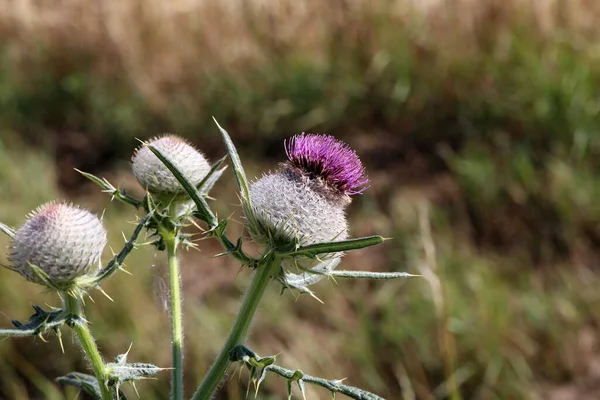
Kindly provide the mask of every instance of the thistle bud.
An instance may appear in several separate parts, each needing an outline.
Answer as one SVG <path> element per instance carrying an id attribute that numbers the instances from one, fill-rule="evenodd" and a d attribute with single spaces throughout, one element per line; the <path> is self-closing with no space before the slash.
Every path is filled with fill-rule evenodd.
<path id="1" fill-rule="evenodd" d="M 146 146 L 151 145 L 162 152 L 184 175 L 192 184 L 197 185 L 206 177 L 211 168 L 206 158 L 197 150 L 185 140 L 176 136 L 170 135 L 153 139 L 146 144 L 136 150 L 132 158 L 132 170 L 140 184 L 150 192 L 161 197 L 165 196 L 172 198 L 185 193 L 185 191 L 173 174 Z"/>
<path id="2" fill-rule="evenodd" d="M 279 171 L 266 175 L 251 185 L 250 189 L 251 205 L 256 218 L 250 222 L 249 230 L 256 241 L 266 246 L 273 247 L 297 242 L 303 245 L 344 240 L 348 238 L 348 230 L 345 214 L 345 208 L 350 202 L 350 195 L 361 193 L 368 183 L 363 167 L 356 153 L 345 144 L 331 136 L 312 134 L 301 134 L 285 142 L 285 149 L 289 160 Z M 308 265 L 303 263 L 304 268 L 314 264 L 313 259 Z"/>
<path id="3" fill-rule="evenodd" d="M 12 269 L 18 272 L 28 280 L 38 283 L 42 283 L 32 269 L 32 265 L 42 269 L 54 283 L 64 286 L 69 286 L 77 278 L 92 274 L 100 267 L 100 258 L 107 241 L 106 231 L 97 217 L 86 210 L 62 203 L 49 203 L 41 206 L 29 215 L 24 224 L 17 230 L 10 250 L 9 259 Z"/>

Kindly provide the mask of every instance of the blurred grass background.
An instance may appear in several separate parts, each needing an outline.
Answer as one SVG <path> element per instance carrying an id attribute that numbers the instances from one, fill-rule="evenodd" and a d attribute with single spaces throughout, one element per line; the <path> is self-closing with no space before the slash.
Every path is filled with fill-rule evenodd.
<path id="1" fill-rule="evenodd" d="M 106 177 L 115 184 L 136 191 L 127 162 L 138 139 L 172 131 L 190 138 L 214 161 L 225 152 L 210 117 L 215 116 L 231 133 L 252 177 L 283 161 L 282 139 L 302 131 L 329 133 L 349 142 L 364 159 L 373 186 L 353 203 L 350 214 L 354 236 L 378 233 L 395 239 L 379 247 L 348 254 L 344 268 L 406 271 L 425 275 L 405 282 L 325 281 L 314 287 L 325 305 L 272 288 L 253 326 L 249 346 L 262 355 L 277 354 L 282 365 L 329 378 L 348 377 L 347 382 L 375 392 L 388 399 L 596 399 L 600 389 L 599 194 L 600 116 L 600 3 L 594 0 L 334 0 L 330 2 L 258 0 L 127 0 L 83 1 L 3 0 L 0 11 L 0 221 L 17 226 L 29 210 L 56 197 L 79 202 L 104 216 L 113 249 L 133 230 L 133 211 L 110 201 L 73 171 L 74 167 Z M 133 345 L 130 358 L 169 366 L 168 316 L 162 307 L 166 257 L 145 246 L 127 262 L 134 277 L 119 273 L 104 287 L 115 303 L 96 293 L 87 310 L 100 346 L 109 359 Z M 221 250 L 213 243 L 201 242 L 202 251 L 184 254 L 187 390 L 191 392 L 210 365 L 235 314 L 249 275 L 230 260 L 211 257 Z M 73 399 L 76 394 L 53 385 L 53 378 L 74 369 L 85 370 L 85 362 L 68 334 L 64 336 L 66 355 L 62 355 L 57 340 L 23 339 L 0 341 L 0 397 L 7 399 Z M 5 269 L 0 271 L 2 327 L 31 314 L 31 304 L 57 305 L 57 299 Z M 217 186 L 213 205 L 222 217 L 237 209 L 234 180 L 229 173 Z M 138 386 L 144 400 L 168 397 L 168 373 Z M 232 373 L 217 399 L 244 399 L 246 380 Z M 285 384 L 273 376 L 261 387 L 259 399 L 285 399 Z M 308 398 L 327 399 L 329 394 L 312 388 Z"/>

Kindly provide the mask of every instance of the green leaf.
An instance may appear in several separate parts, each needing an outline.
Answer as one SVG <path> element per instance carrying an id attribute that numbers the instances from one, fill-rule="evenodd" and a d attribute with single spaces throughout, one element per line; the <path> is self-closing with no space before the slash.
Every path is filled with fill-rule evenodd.
<path id="1" fill-rule="evenodd" d="M 213 165 L 208 173 L 204 178 L 197 186 L 198 191 L 204 196 L 208 196 L 209 192 L 227 167 L 220 168 L 223 163 L 224 163 L 228 156 L 225 156 L 220 159 Z"/>
<path id="2" fill-rule="evenodd" d="M 97 379 L 93 376 L 86 374 L 76 372 L 72 372 L 56 379 L 56 382 L 59 383 L 76 387 L 84 391 L 93 397 L 98 400 L 102 400 L 102 397 Z"/>
<path id="3" fill-rule="evenodd" d="M 147 213 L 138 224 L 135 229 L 130 238 L 125 244 L 123 248 L 107 265 L 107 266 L 98 272 L 94 279 L 94 283 L 96 284 L 110 276 L 123 265 L 124 262 L 129 253 L 132 251 L 135 246 L 135 242 L 144 227 L 152 216 L 152 213 Z"/>
<path id="4" fill-rule="evenodd" d="M 227 131 L 221 127 L 215 118 L 213 116 L 213 119 L 217 126 L 221 134 L 226 145 L 227 149 L 238 184 L 243 202 L 242 206 L 246 216 L 253 224 L 256 219 L 252 210 L 248 182 L 241 160 L 235 147 Z"/>
<path id="5" fill-rule="evenodd" d="M 25 324 L 15 320 L 11 321 L 16 328 L 10 329 L 0 329 L 0 336 L 37 336 L 51 330 L 57 331 L 59 327 L 66 323 L 66 316 L 62 309 L 50 311 L 46 311 L 40 307 L 34 305 L 33 307 L 35 311 L 33 315 L 30 316 L 28 321 Z"/>
<path id="6" fill-rule="evenodd" d="M 202 194 L 181 172 L 160 150 L 151 145 L 147 145 L 148 149 L 154 153 L 173 174 L 179 182 L 195 204 L 197 208 L 195 215 L 208 224 L 210 230 L 212 229 L 218 224 L 215 216 L 210 209 Z"/>
<path id="7" fill-rule="evenodd" d="M 290 400 L 292 395 L 292 383 L 296 381 L 300 391 L 305 396 L 305 384 L 311 384 L 320 386 L 328 390 L 332 393 L 332 397 L 335 397 L 335 393 L 341 393 L 355 400 L 382 400 L 384 399 L 374 394 L 355 387 L 344 385 L 341 380 L 330 380 L 308 375 L 297 369 L 295 370 L 288 369 L 278 366 L 269 361 L 275 357 L 268 357 L 262 358 L 249 349 L 242 345 L 238 345 L 234 352 L 230 353 L 231 361 L 241 361 L 250 369 L 252 378 L 258 377 L 258 385 L 264 380 L 267 371 L 280 376 L 285 379 L 287 386 L 288 400 Z M 258 360 L 269 360 L 268 365 L 264 366 L 262 371 L 257 373 L 256 369 Z"/>
<path id="8" fill-rule="evenodd" d="M 100 178 L 92 174 L 76 169 L 75 170 L 87 178 L 101 187 L 103 191 L 110 194 L 115 198 L 127 204 L 132 205 L 138 209 L 142 202 L 138 200 L 131 197 L 124 192 L 114 187 L 108 180 L 104 178 Z"/>
<path id="9" fill-rule="evenodd" d="M 99 384 L 97 380 L 94 376 L 77 372 L 72 372 L 64 376 L 57 378 L 55 382 L 59 383 L 69 385 L 79 388 L 98 400 L 102 400 Z M 113 400 L 127 400 L 127 398 L 121 390 L 115 388 L 111 389 Z"/>
<path id="10" fill-rule="evenodd" d="M 68 288 L 62 286 L 56 282 L 43 270 L 37 266 L 30 263 L 28 263 L 31 270 L 38 281 L 42 283 L 46 286 L 56 291 L 63 291 Z"/>
<path id="11" fill-rule="evenodd" d="M 370 236 L 370 237 L 366 237 L 333 242 L 327 242 L 314 244 L 305 246 L 301 246 L 291 250 L 287 250 L 284 248 L 277 251 L 282 255 L 280 256 L 290 256 L 294 257 L 298 256 L 315 257 L 321 254 L 343 252 L 363 248 L 380 244 L 385 240 L 382 236 Z"/>

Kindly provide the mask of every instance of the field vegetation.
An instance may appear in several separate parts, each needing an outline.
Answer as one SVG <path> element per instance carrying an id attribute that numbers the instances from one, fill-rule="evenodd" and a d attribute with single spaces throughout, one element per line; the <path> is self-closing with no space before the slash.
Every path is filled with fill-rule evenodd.
<path id="1" fill-rule="evenodd" d="M 284 157 L 282 139 L 302 131 L 329 133 L 349 142 L 363 158 L 373 186 L 353 203 L 350 213 L 353 236 L 376 234 L 394 238 L 378 248 L 352 253 L 344 261 L 346 268 L 405 271 L 424 275 L 404 282 L 323 281 L 314 288 L 324 303 L 271 289 L 254 324 L 248 345 L 260 355 L 279 354 L 279 364 L 320 376 L 341 378 L 391 399 L 595 399 L 600 388 L 600 275 L 600 91 L 600 3 L 594 0 L 336 0 L 162 1 L 6 0 L 0 3 L 0 222 L 18 226 L 28 211 L 56 197 L 76 201 L 103 215 L 115 251 L 134 227 L 132 211 L 110 200 L 74 171 L 74 167 L 100 175 L 134 192 L 138 190 L 127 163 L 137 139 L 173 131 L 194 141 L 213 161 L 226 154 L 210 116 L 215 116 L 232 135 L 252 177 L 275 167 Z M 97 292 L 87 311 L 102 352 L 112 358 L 132 345 L 131 357 L 168 367 L 170 360 L 168 317 L 164 309 L 165 256 L 144 245 L 128 261 L 130 275 L 118 274 L 104 287 L 114 303 Z M 202 241 L 201 250 L 184 254 L 186 334 L 186 389 L 191 392 L 215 357 L 239 304 L 248 275 L 233 262 L 212 256 L 220 251 L 216 243 Z M 64 337 L 65 356 L 57 340 L 23 339 L 0 341 L 0 399 L 72 399 L 76 395 L 55 385 L 52 378 L 75 369 L 85 370 L 85 361 L 70 337 Z M 29 316 L 32 304 L 59 305 L 56 299 L 7 270 L 0 270 L 0 325 Z M 222 217 L 239 209 L 231 172 L 216 186 L 214 207 Z M 138 387 L 144 399 L 167 399 L 169 378 L 167 373 Z M 230 400 L 246 398 L 246 378 L 232 373 L 218 398 Z M 285 384 L 273 377 L 260 387 L 259 400 L 285 398 Z M 313 388 L 308 398 L 326 399 L 328 394 Z"/>

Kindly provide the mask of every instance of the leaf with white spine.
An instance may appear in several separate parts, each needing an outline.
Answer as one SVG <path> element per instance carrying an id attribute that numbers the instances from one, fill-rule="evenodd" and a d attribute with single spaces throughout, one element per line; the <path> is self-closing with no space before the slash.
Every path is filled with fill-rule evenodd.
<path id="1" fill-rule="evenodd" d="M 118 189 L 111 184 L 106 178 L 100 178 L 90 173 L 79 170 L 75 168 L 75 170 L 81 174 L 88 179 L 95 183 L 102 188 L 102 191 L 110 194 L 114 198 L 124 203 L 132 205 L 137 208 L 139 208 L 142 202 L 130 196 L 122 190 Z"/>
<path id="2" fill-rule="evenodd" d="M 244 213 L 249 220 L 253 223 L 257 220 L 251 205 L 251 200 L 247 177 L 236 148 L 226 130 L 220 126 L 216 119 L 212 117 L 221 134 L 225 143 L 239 187 L 243 202 L 242 206 L 243 206 Z"/>
<path id="3" fill-rule="evenodd" d="M 330 274 L 340 263 L 340 257 L 336 258 L 325 260 L 318 264 L 314 267 L 299 274 L 285 272 L 280 280 L 284 286 L 299 290 L 303 292 L 308 290 L 308 286 L 315 284 L 325 276 Z"/>
<path id="4" fill-rule="evenodd" d="M 278 251 L 283 256 L 290 256 L 294 257 L 298 256 L 315 257 L 321 254 L 343 252 L 377 245 L 383 243 L 385 239 L 381 236 L 375 235 L 377 236 L 372 236 L 333 242 L 318 243 L 304 246 L 300 246 L 293 249 L 284 248 Z"/>
<path id="5" fill-rule="evenodd" d="M 131 381 L 148 378 L 164 370 L 166 368 L 161 368 L 149 363 L 108 363 L 107 367 L 110 371 L 112 377 L 118 379 L 119 382 Z"/>
<path id="6" fill-rule="evenodd" d="M 202 195 L 207 196 L 209 192 L 225 170 L 227 166 L 220 168 L 225 161 L 228 156 L 224 156 L 215 163 L 214 163 L 209 172 L 203 180 L 198 184 L 197 188 Z"/>

